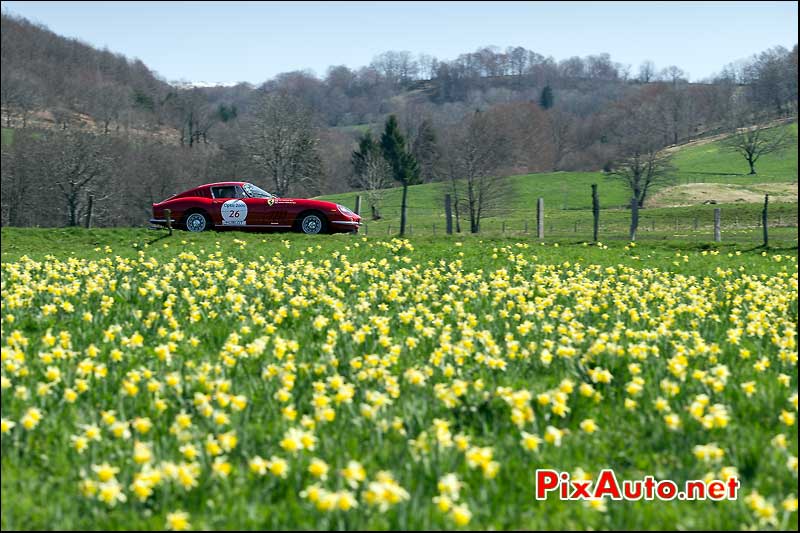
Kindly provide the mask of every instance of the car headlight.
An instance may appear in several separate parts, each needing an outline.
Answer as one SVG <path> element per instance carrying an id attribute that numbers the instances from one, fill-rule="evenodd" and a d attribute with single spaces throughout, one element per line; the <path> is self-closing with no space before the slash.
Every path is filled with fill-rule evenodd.
<path id="1" fill-rule="evenodd" d="M 356 216 L 356 214 L 345 206 L 338 204 L 336 204 L 337 208 L 341 214 L 342 214 L 349 217 L 354 216 Z"/>

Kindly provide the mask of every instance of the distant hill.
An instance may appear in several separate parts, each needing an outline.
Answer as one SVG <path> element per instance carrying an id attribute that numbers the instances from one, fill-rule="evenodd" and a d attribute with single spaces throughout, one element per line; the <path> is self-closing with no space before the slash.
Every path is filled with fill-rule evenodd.
<path id="1" fill-rule="evenodd" d="M 168 83 L 158 77 L 139 59 L 130 59 L 106 49 L 100 50 L 78 40 L 60 36 L 45 27 L 22 18 L 3 13 L 0 23 L 2 39 L 2 105 L 4 112 L 4 126 L 12 126 L 11 119 L 24 120 L 35 111 L 48 110 L 57 120 L 69 120 L 76 113 L 91 116 L 94 120 L 114 122 L 123 120 L 129 123 L 146 120 L 157 122 L 162 101 L 172 88 Z"/>

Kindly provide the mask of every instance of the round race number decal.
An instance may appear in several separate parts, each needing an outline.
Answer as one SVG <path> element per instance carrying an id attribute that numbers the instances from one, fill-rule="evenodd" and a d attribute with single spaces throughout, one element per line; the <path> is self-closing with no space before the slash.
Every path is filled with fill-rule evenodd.
<path id="1" fill-rule="evenodd" d="M 223 225 L 245 225 L 248 212 L 248 209 L 246 203 L 238 199 L 233 200 L 229 200 L 223 203 L 221 210 L 222 214 Z"/>

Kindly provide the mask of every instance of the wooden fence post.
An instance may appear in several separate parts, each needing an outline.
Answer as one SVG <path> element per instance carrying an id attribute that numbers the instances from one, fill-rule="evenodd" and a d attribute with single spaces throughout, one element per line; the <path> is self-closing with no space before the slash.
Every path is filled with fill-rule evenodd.
<path id="1" fill-rule="evenodd" d="M 451 198 L 450 194 L 445 194 L 445 205 L 446 227 L 446 231 L 447 235 L 451 235 L 453 232 L 452 217 L 452 213 Z"/>
<path id="2" fill-rule="evenodd" d="M 539 197 L 537 201 L 537 236 L 540 240 L 544 238 L 544 211 L 543 198 Z"/>
<path id="3" fill-rule="evenodd" d="M 172 235 L 172 227 L 171 210 L 169 209 L 165 209 L 164 211 L 165 215 L 167 228 L 169 232 L 169 235 Z"/>
<path id="4" fill-rule="evenodd" d="M 768 199 L 769 195 L 767 194 L 765 195 L 764 206 L 762 212 L 763 239 L 763 245 L 765 248 L 768 247 Z"/>
<path id="5" fill-rule="evenodd" d="M 714 238 L 715 242 L 721 242 L 721 231 L 720 227 L 721 215 L 721 208 L 714 208 Z"/>
<path id="6" fill-rule="evenodd" d="M 88 207 L 85 222 L 85 228 L 91 228 L 92 217 L 93 211 L 93 205 L 94 195 L 89 195 Z"/>
<path id="7" fill-rule="evenodd" d="M 358 215 L 360 215 L 361 209 L 361 195 L 356 195 L 355 204 L 355 210 L 354 212 Z"/>
<path id="8" fill-rule="evenodd" d="M 599 220 L 600 208 L 599 203 L 599 199 L 597 189 L 597 184 L 592 184 L 592 200 L 593 222 L 593 241 L 598 242 Z"/>

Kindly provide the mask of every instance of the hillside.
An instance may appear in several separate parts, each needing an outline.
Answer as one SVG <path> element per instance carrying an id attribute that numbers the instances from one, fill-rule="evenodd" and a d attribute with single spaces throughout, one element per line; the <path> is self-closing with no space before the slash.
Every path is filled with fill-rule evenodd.
<path id="1" fill-rule="evenodd" d="M 692 146 L 678 151 L 675 156 L 674 163 L 678 169 L 679 183 L 687 182 L 729 183 L 741 185 L 769 182 L 796 182 L 798 174 L 798 159 L 797 144 L 798 126 L 796 122 L 783 127 L 792 133 L 795 143 L 792 148 L 779 153 L 766 155 L 757 163 L 757 175 L 751 176 L 747 174 L 747 164 L 740 156 L 724 150 L 720 142 L 714 142 L 698 146 Z"/>
<path id="2" fill-rule="evenodd" d="M 2 101 L 4 125 L 10 126 L 12 120 L 21 122 L 35 111 L 46 111 L 55 117 L 56 122 L 61 120 L 60 114 L 72 115 L 78 113 L 89 115 L 96 120 L 117 119 L 125 111 L 149 115 L 157 114 L 158 103 L 172 87 L 159 78 L 139 59 L 130 59 L 106 49 L 100 50 L 78 40 L 60 36 L 43 26 L 19 17 L 3 13 L 0 23 L 2 38 Z"/>
<path id="3" fill-rule="evenodd" d="M 644 230 L 653 226 L 671 231 L 677 227 L 694 228 L 694 217 L 702 218 L 704 224 L 711 220 L 711 213 L 715 207 L 723 207 L 730 221 L 738 221 L 741 226 L 755 226 L 765 191 L 780 197 L 771 210 L 777 220 L 787 224 L 796 219 L 797 213 L 797 123 L 782 127 L 794 133 L 794 146 L 781 152 L 767 155 L 758 162 L 756 176 L 749 176 L 746 162 L 738 155 L 723 149 L 720 141 L 678 149 L 673 162 L 676 168 L 675 185 L 661 191 L 650 200 L 641 214 Z M 529 230 L 534 231 L 536 198 L 543 197 L 546 210 L 546 229 L 565 234 L 574 233 L 576 228 L 589 229 L 591 224 L 591 184 L 598 184 L 602 209 L 601 224 L 623 235 L 630 216 L 625 207 L 630 196 L 620 182 L 608 178 L 601 172 L 558 172 L 512 176 L 508 178 L 511 191 L 508 201 L 481 225 L 485 231 L 502 231 L 504 222 L 508 231 L 521 231 L 527 220 Z M 439 232 L 444 230 L 443 196 L 445 184 L 431 183 L 409 187 L 409 221 L 413 231 L 431 233 L 435 224 Z M 378 221 L 367 220 L 370 231 L 380 234 L 398 230 L 402 188 L 393 188 L 385 191 L 384 207 L 381 211 L 384 218 Z M 693 194 L 689 207 L 662 207 L 670 197 L 678 194 L 687 184 L 706 184 L 705 194 Z M 353 207 L 356 192 L 319 197 Z M 716 199 L 713 194 L 726 190 L 726 196 Z M 701 205 L 707 200 L 716 200 L 718 205 Z M 369 210 L 364 197 L 362 212 L 368 214 Z M 730 191 L 741 193 L 731 199 Z M 736 201 L 741 197 L 746 198 L 744 202 Z"/>

